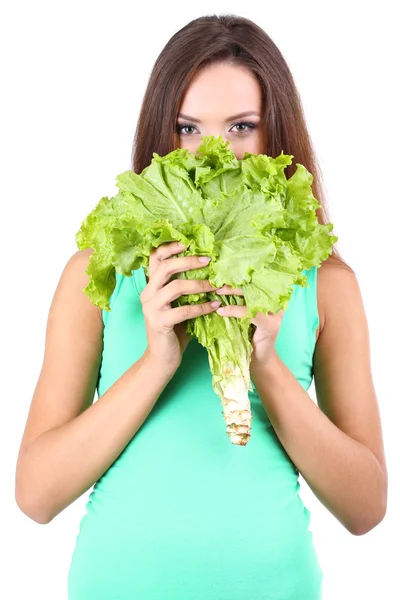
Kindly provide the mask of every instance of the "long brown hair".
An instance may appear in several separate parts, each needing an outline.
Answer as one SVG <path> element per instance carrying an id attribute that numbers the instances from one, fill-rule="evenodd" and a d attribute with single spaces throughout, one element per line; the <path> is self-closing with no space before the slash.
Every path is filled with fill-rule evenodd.
<path id="1" fill-rule="evenodd" d="M 265 154 L 275 157 L 282 153 L 293 155 L 292 164 L 285 169 L 287 179 L 296 171 L 296 163 L 303 164 L 313 176 L 312 191 L 321 206 L 316 212 L 319 223 L 324 224 L 330 222 L 322 174 L 307 128 L 301 100 L 288 66 L 281 52 L 264 30 L 248 19 L 234 15 L 210 15 L 194 19 L 172 36 L 158 57 L 151 73 L 143 100 L 135 135 L 132 153 L 132 170 L 138 174 L 151 163 L 153 151 L 163 156 L 177 147 L 175 128 L 180 105 L 193 77 L 200 69 L 218 62 L 227 62 L 244 66 L 256 76 L 261 87 L 263 103 L 261 124 L 266 142 Z M 334 244 L 332 256 L 347 265 Z"/>

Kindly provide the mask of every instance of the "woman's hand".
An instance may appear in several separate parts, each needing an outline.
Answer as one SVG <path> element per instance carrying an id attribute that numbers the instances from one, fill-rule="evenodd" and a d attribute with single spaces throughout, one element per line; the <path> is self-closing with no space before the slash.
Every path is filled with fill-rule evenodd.
<path id="1" fill-rule="evenodd" d="M 252 340 L 253 351 L 252 351 L 250 367 L 251 371 L 255 371 L 259 367 L 265 366 L 268 361 L 275 353 L 275 344 L 284 314 L 284 309 L 275 314 L 269 311 L 268 316 L 260 312 L 250 320 L 256 327 Z M 225 317 L 232 317 L 241 318 L 247 316 L 247 307 L 238 305 L 227 305 L 217 309 L 217 313 Z M 243 296 L 243 291 L 239 288 L 233 288 L 225 284 L 223 287 L 216 291 L 217 294 L 226 295 L 231 294 Z"/>
<path id="2" fill-rule="evenodd" d="M 210 258 L 194 256 L 178 257 L 173 255 L 183 252 L 183 247 L 176 242 L 162 244 L 151 252 L 149 263 L 149 281 L 140 296 L 145 320 L 148 345 L 145 354 L 163 368 L 167 368 L 171 372 L 175 372 L 181 362 L 183 353 L 190 339 L 186 332 L 185 320 L 213 312 L 222 302 L 216 301 L 171 308 L 171 302 L 182 295 L 213 291 L 217 288 L 212 286 L 208 280 L 202 280 L 170 279 L 173 274 L 203 267 L 210 262 Z"/>

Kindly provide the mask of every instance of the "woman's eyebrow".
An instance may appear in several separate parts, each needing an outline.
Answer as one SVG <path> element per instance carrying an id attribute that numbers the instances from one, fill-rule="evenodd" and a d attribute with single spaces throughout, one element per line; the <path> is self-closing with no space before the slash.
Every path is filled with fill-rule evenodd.
<path id="1" fill-rule="evenodd" d="M 241 118 L 251 116 L 260 116 L 260 114 L 256 111 L 247 111 L 231 116 L 226 119 L 226 122 L 232 121 Z M 178 117 L 192 122 L 193 122 L 201 124 L 201 120 L 195 118 L 185 114 L 179 112 Z"/>

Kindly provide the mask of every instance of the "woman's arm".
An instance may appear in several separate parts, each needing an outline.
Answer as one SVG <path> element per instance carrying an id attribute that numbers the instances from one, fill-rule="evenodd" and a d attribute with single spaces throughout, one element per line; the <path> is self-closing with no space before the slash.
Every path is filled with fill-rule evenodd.
<path id="1" fill-rule="evenodd" d="M 94 306 L 82 291 L 90 281 L 85 272 L 91 252 L 90 248 L 74 254 L 66 265 L 55 293 L 49 313 L 43 366 L 33 397 L 17 461 L 15 489 L 17 504 L 24 513 L 38 523 L 47 523 L 91 487 L 116 459 L 147 418 L 162 391 L 173 374 L 154 366 L 146 353 L 135 363 L 93 404 L 95 390 L 101 360 L 103 327 L 100 308 Z"/>
<path id="2" fill-rule="evenodd" d="M 289 456 L 316 495 L 331 513 L 353 534 L 362 535 L 377 525 L 385 516 L 387 500 L 387 475 L 379 412 L 371 371 L 368 327 L 360 290 L 355 275 L 328 258 L 318 270 L 318 301 L 320 316 L 320 330 L 314 354 L 314 374 L 318 408 L 275 352 L 267 363 L 252 373 L 252 379 L 278 437 Z"/>

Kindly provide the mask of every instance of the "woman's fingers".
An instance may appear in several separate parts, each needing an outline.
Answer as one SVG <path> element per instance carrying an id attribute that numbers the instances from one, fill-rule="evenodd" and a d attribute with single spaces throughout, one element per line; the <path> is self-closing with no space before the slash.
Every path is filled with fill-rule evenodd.
<path id="1" fill-rule="evenodd" d="M 150 280 L 161 263 L 164 260 L 184 251 L 184 245 L 180 245 L 179 242 L 163 243 L 157 248 L 153 248 L 150 253 L 149 262 L 149 278 Z"/>
<path id="2" fill-rule="evenodd" d="M 180 306 L 182 307 L 173 308 L 165 312 L 164 319 L 165 324 L 171 327 L 186 320 L 214 312 L 220 301 L 213 301 L 197 304 Z"/>
<path id="3" fill-rule="evenodd" d="M 247 308 L 246 306 L 234 305 L 227 305 L 219 308 L 218 307 L 216 312 L 222 316 L 226 316 L 240 318 L 247 316 Z"/>
<path id="4" fill-rule="evenodd" d="M 197 256 L 187 256 L 185 257 L 176 257 L 164 259 L 158 266 L 150 277 L 150 283 L 153 290 L 154 291 L 161 289 L 169 282 L 172 276 L 177 273 L 201 268 L 207 266 L 211 260 L 209 257 Z"/>
<path id="5" fill-rule="evenodd" d="M 157 297 L 159 304 L 159 308 L 167 307 L 172 301 L 184 295 L 194 294 L 198 294 L 215 291 L 215 287 L 212 286 L 208 280 L 197 280 L 175 279 L 164 286 L 158 293 Z"/>

